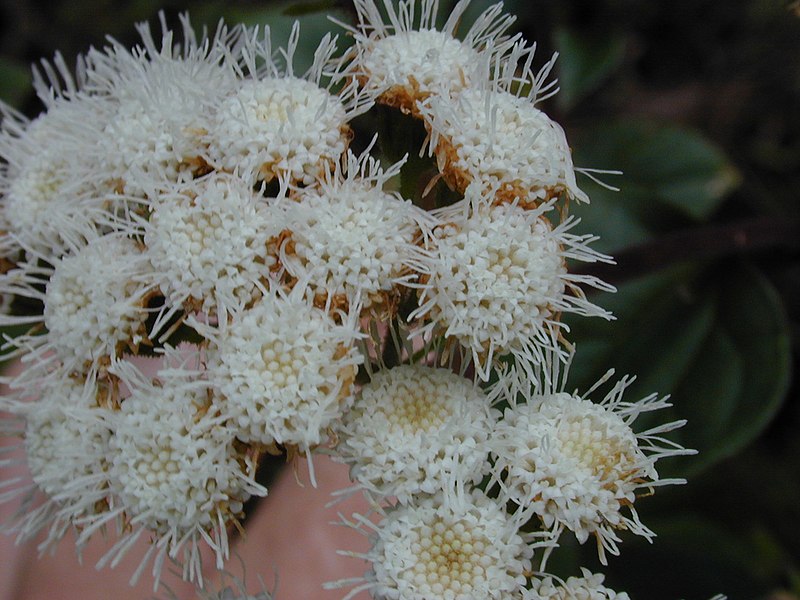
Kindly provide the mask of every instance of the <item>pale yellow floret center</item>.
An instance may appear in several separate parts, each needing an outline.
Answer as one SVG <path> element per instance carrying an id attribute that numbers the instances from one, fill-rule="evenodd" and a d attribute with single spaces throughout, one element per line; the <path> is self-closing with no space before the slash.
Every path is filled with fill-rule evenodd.
<path id="1" fill-rule="evenodd" d="M 152 448 L 148 448 L 142 449 L 142 455 L 135 465 L 135 469 L 140 477 L 150 486 L 155 487 L 168 482 L 180 469 L 178 462 L 174 459 L 174 452 L 169 443 Z"/>
<path id="2" fill-rule="evenodd" d="M 304 355 L 302 346 L 288 344 L 279 340 L 275 340 L 261 347 L 261 355 L 265 368 L 263 377 L 274 385 L 282 388 L 298 386 L 298 377 L 304 365 Z"/>
<path id="3" fill-rule="evenodd" d="M 61 190 L 65 183 L 55 166 L 48 162 L 38 161 L 24 171 L 12 183 L 7 202 L 8 206 L 7 212 L 11 212 L 10 219 L 20 232 L 33 226 L 40 218 L 47 217 L 54 203 L 60 199 Z"/>
<path id="4" fill-rule="evenodd" d="M 482 535 L 475 535 L 471 529 L 460 522 L 449 524 L 440 519 L 430 526 L 422 526 L 418 532 L 413 532 L 412 550 L 418 558 L 411 571 L 407 572 L 407 576 L 411 577 L 418 588 L 428 589 L 439 596 L 448 590 L 456 594 L 468 594 L 474 590 L 476 584 L 486 579 L 486 568 L 490 561 L 484 552 L 487 542 Z"/>
<path id="5" fill-rule="evenodd" d="M 257 118 L 263 122 L 287 122 L 289 113 L 287 101 L 275 101 L 274 97 L 271 97 L 268 101 L 262 102 L 258 104 L 255 110 Z"/>
<path id="6" fill-rule="evenodd" d="M 450 411 L 447 403 L 437 397 L 430 395 L 428 386 L 407 387 L 403 386 L 398 392 L 398 400 L 394 405 L 393 409 L 387 416 L 387 420 L 391 428 L 402 429 L 405 433 L 426 432 L 441 428 L 450 416 Z"/>
<path id="7" fill-rule="evenodd" d="M 215 214 L 206 214 L 200 213 L 192 216 L 187 224 L 188 233 L 190 237 L 190 248 L 192 253 L 196 255 L 209 248 L 212 244 L 213 240 L 225 233 L 222 227 L 222 221 L 219 215 Z"/>
<path id="8" fill-rule="evenodd" d="M 590 416 L 581 418 L 577 417 L 565 420 L 561 425 L 558 432 L 558 437 L 561 452 L 567 457 L 571 459 L 581 468 L 607 481 L 616 481 L 621 473 L 626 471 L 636 462 L 635 449 L 630 447 L 627 440 L 616 435 Z"/>

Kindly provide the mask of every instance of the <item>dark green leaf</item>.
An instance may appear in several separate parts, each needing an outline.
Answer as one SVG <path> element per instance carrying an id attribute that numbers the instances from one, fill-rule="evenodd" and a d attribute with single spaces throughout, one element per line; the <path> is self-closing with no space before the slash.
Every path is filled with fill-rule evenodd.
<path id="1" fill-rule="evenodd" d="M 683 269 L 674 269 L 666 272 L 629 283 L 621 287 L 616 294 L 605 296 L 596 300 L 617 317 L 616 321 L 607 322 L 596 319 L 569 319 L 573 334 L 568 337 L 577 344 L 577 356 L 571 373 L 573 386 L 582 390 L 588 388 L 610 368 L 615 368 L 619 374 L 638 375 L 638 380 L 631 392 L 643 395 L 656 391 L 664 393 L 674 389 L 685 373 L 692 358 L 700 349 L 714 319 L 714 304 L 710 298 L 696 295 L 689 286 L 692 276 Z"/>
<path id="2" fill-rule="evenodd" d="M 699 452 L 698 456 L 671 460 L 660 472 L 676 476 L 691 476 L 740 450 L 763 431 L 780 406 L 788 386 L 790 363 L 788 328 L 780 301 L 768 282 L 754 267 L 734 262 L 725 270 L 705 270 L 696 275 L 691 269 L 671 270 L 621 286 L 617 294 L 601 303 L 617 316 L 618 321 L 609 323 L 586 319 L 573 319 L 571 340 L 575 342 L 578 350 L 572 371 L 572 386 L 584 390 L 612 366 L 620 373 L 638 375 L 638 380 L 628 392 L 631 400 L 653 392 L 672 395 L 673 409 L 644 417 L 636 426 L 642 427 L 677 419 L 688 419 L 688 424 L 670 437 Z"/>
<path id="3" fill-rule="evenodd" d="M 756 546 L 742 530 L 732 530 L 706 519 L 693 516 L 681 516 L 659 521 L 648 519 L 647 524 L 658 534 L 653 544 L 632 536 L 625 537 L 621 560 L 611 561 L 607 570 L 607 584 L 618 591 L 627 591 L 632 598 L 647 598 L 651 600 L 673 600 L 677 598 L 706 599 L 718 593 L 730 594 L 731 598 L 755 598 L 761 588 L 760 575 L 753 565 Z"/>
<path id="4" fill-rule="evenodd" d="M 742 266 L 719 277 L 717 318 L 714 329 L 690 371 L 675 392 L 676 410 L 689 420 L 683 436 L 701 452 L 686 464 L 687 475 L 692 474 L 738 452 L 761 433 L 777 412 L 787 391 L 790 374 L 790 343 L 786 318 L 780 300 L 771 285 L 754 267 Z"/>
<path id="5" fill-rule="evenodd" d="M 607 35 L 600 37 L 592 37 L 567 29 L 560 29 L 555 32 L 555 45 L 560 54 L 558 60 L 558 78 L 560 91 L 557 97 L 559 105 L 563 111 L 569 110 L 585 97 L 600 86 L 605 79 L 611 75 L 621 62 L 625 48 L 625 40 L 619 36 Z"/>
<path id="6" fill-rule="evenodd" d="M 31 86 L 30 67 L 8 58 L 4 57 L 0 57 L 0 99 L 10 105 L 17 106 L 31 92 Z"/>
<path id="7" fill-rule="evenodd" d="M 739 181 L 738 173 L 722 153 L 699 133 L 685 128 L 640 121 L 629 121 L 595 126 L 579 131 L 573 137 L 576 165 L 592 168 L 622 170 L 622 176 L 600 176 L 607 182 L 622 189 L 618 192 L 612 192 L 590 182 L 580 182 L 592 199 L 591 205 L 576 207 L 575 212 L 584 219 L 583 229 L 601 235 L 603 249 L 615 249 L 643 241 L 650 232 L 666 231 L 687 218 L 698 222 L 708 218 L 718 207 L 726 195 Z"/>
<path id="8" fill-rule="evenodd" d="M 334 11 L 337 3 L 333 0 L 313 0 L 315 1 L 297 2 L 292 4 L 284 9 L 284 14 L 293 17 L 298 17 L 316 13 Z"/>

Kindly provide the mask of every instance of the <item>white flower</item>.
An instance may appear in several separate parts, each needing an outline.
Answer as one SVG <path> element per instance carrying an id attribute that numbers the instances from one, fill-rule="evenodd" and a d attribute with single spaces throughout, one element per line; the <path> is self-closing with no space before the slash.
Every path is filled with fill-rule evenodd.
<path id="1" fill-rule="evenodd" d="M 341 460 L 351 465 L 350 477 L 369 491 L 381 496 L 395 496 L 401 503 L 409 502 L 413 494 L 434 493 L 451 480 L 478 483 L 489 468 L 487 441 L 497 418 L 482 390 L 472 382 L 446 369 L 419 365 L 404 365 L 379 371 L 361 389 L 352 408 L 344 417 L 337 452 Z"/>
<path id="2" fill-rule="evenodd" d="M 493 358 L 510 353 L 525 364 L 534 365 L 543 362 L 543 350 L 557 348 L 561 325 L 558 319 L 563 312 L 610 318 L 609 314 L 587 300 L 580 284 L 612 292 L 614 288 L 593 277 L 569 274 L 566 265 L 567 258 L 591 262 L 611 259 L 588 248 L 594 236 L 573 234 L 569 231 L 578 221 L 569 217 L 557 226 L 550 223 L 546 205 L 534 210 L 527 210 L 515 204 L 489 205 L 483 195 L 475 199 L 473 185 L 466 200 L 439 212 L 437 216 L 445 224 L 434 230 L 428 276 L 421 287 L 420 306 L 412 316 L 430 319 L 428 329 L 437 327 L 471 351 L 481 379 L 488 379 Z"/>
<path id="3" fill-rule="evenodd" d="M 565 194 L 580 201 L 588 201 L 588 197 L 577 186 L 570 149 L 563 129 L 534 105 L 549 88 L 543 81 L 552 66 L 552 59 L 536 76 L 529 70 L 533 49 L 517 44 L 503 64 L 503 76 L 471 86 L 452 96 L 433 96 L 418 107 L 430 133 L 430 153 L 436 155 L 439 168 L 450 185 L 463 193 L 471 182 L 476 182 L 500 198 L 509 201 L 519 198 L 521 202 L 535 204 Z M 513 67 L 526 56 L 523 77 L 516 74 Z M 523 88 L 529 91 L 521 96 Z"/>
<path id="4" fill-rule="evenodd" d="M 156 381 L 147 380 L 131 363 L 115 362 L 109 371 L 120 378 L 130 392 L 112 421 L 114 433 L 110 441 L 112 489 L 121 502 L 128 522 L 133 528 L 101 561 L 101 565 L 113 556 L 115 562 L 145 530 L 156 535 L 153 550 L 157 555 L 154 572 L 157 584 L 163 559 L 167 555 L 174 559 L 183 549 L 185 575 L 190 579 L 202 580 L 197 544 L 202 539 L 214 549 L 219 569 L 228 554 L 227 527 L 241 517 L 243 503 L 253 494 L 263 496 L 268 492 L 253 480 L 255 466 L 234 442 L 234 430 L 227 426 L 227 417 L 221 414 L 220 405 L 199 372 L 182 366 L 162 368 Z"/>
<path id="5" fill-rule="evenodd" d="M 277 444 L 294 446 L 305 452 L 325 440 L 326 429 L 338 418 L 352 401 L 352 387 L 357 365 L 363 360 L 352 345 L 357 335 L 356 324 L 351 320 L 339 325 L 322 310 L 314 307 L 298 293 L 286 294 L 273 289 L 251 308 L 238 315 L 225 327 L 217 330 L 197 325 L 199 331 L 213 342 L 208 359 L 208 377 L 224 398 L 223 411 L 230 417 L 239 439 L 269 446 Z"/>
<path id="6" fill-rule="evenodd" d="M 435 29 L 439 0 L 401 0 L 396 8 L 390 3 L 384 3 L 388 18 L 386 23 L 376 0 L 355 0 L 354 5 L 360 22 L 356 28 L 345 26 L 356 38 L 356 64 L 359 77 L 367 88 L 381 92 L 380 102 L 397 107 L 405 112 L 418 113 L 417 103 L 433 94 L 447 94 L 471 85 L 480 75 L 479 66 L 482 60 L 480 52 L 488 47 L 488 54 L 502 54 L 512 41 L 504 34 L 516 18 L 502 14 L 502 3 L 491 6 L 478 17 L 462 41 L 454 37 L 457 26 L 471 0 L 461 0 L 452 10 L 441 30 Z"/>
<path id="7" fill-rule="evenodd" d="M 117 191 L 126 196 L 144 197 L 144 184 L 154 184 L 190 180 L 194 174 L 208 170 L 202 137 L 209 124 L 211 108 L 217 99 L 238 85 L 229 46 L 232 36 L 222 24 L 211 39 L 204 35 L 198 40 L 186 15 L 181 17 L 183 39 L 181 43 L 174 41 L 174 32 L 167 28 L 162 16 L 162 37 L 160 48 L 154 40 L 147 24 L 138 25 L 143 44 L 131 52 L 117 42 L 103 52 L 93 51 L 89 53 L 88 88 L 95 94 L 113 99 L 117 110 L 108 123 L 95 156 L 107 177 L 115 182 Z"/>
<path id="8" fill-rule="evenodd" d="M 62 375 L 60 378 L 42 386 L 36 400 L 14 401 L 3 397 L 0 409 L 24 419 L 24 428 L 15 434 L 24 438 L 25 461 L 35 484 L 33 488 L 25 486 L 7 491 L 0 496 L 7 500 L 21 495 L 22 501 L 15 520 L 7 529 L 11 533 L 18 533 L 18 540 L 30 539 L 47 526 L 47 536 L 40 544 L 41 551 L 59 541 L 74 524 L 77 519 L 96 516 L 108 510 L 110 417 L 112 413 L 109 408 L 98 404 L 98 400 L 103 394 L 95 384 Z M 37 502 L 36 487 L 47 496 L 45 502 Z"/>
<path id="9" fill-rule="evenodd" d="M 656 534 L 642 524 L 633 506 L 639 490 L 685 482 L 679 479 L 660 479 L 654 464 L 661 458 L 695 453 L 659 436 L 682 426 L 686 421 L 675 421 L 638 433 L 634 432 L 631 425 L 640 414 L 668 407 L 666 399 L 653 394 L 634 403 L 622 401 L 623 393 L 634 379 L 625 377 L 619 380 L 599 404 L 582 396 L 561 391 L 564 385 L 549 377 L 532 388 L 541 390 L 530 395 L 526 404 L 515 404 L 513 397 L 493 438 L 496 477 L 508 499 L 520 506 L 526 517 L 537 516 L 556 539 L 564 529 L 571 530 L 582 544 L 592 535 L 596 537 L 600 561 L 606 564 L 606 551 L 615 555 L 619 554 L 617 530 L 627 530 L 650 539 Z"/>
<path id="10" fill-rule="evenodd" d="M 113 107 L 109 101 L 78 93 L 52 100 L 47 111 L 30 121 L 4 106 L 0 140 L 0 157 L 4 163 L 0 169 L 0 196 L 3 200 L 0 210 L 0 255 L 6 257 L 22 248 L 42 253 L 47 258 L 58 257 L 97 235 L 98 227 L 109 219 L 103 203 L 110 188 L 106 182 L 109 178 L 92 160 L 103 125 L 110 117 Z"/>
<path id="11" fill-rule="evenodd" d="M 373 530 L 371 550 L 364 555 L 352 553 L 373 563 L 371 569 L 344 600 L 365 589 L 377 600 L 502 600 L 520 598 L 531 565 L 532 549 L 521 537 L 514 522 L 497 502 L 476 491 L 471 493 L 440 490 L 436 495 L 417 497 L 413 503 L 392 508 L 377 526 L 361 516 L 353 526 L 359 528 L 367 527 Z M 354 584 L 357 579 L 326 584 L 328 588 Z"/>
<path id="12" fill-rule="evenodd" d="M 143 222 L 144 240 L 156 280 L 169 305 L 193 308 L 215 315 L 240 310 L 258 297 L 276 262 L 276 257 L 268 251 L 268 240 L 280 232 L 282 224 L 279 211 L 272 208 L 242 180 L 223 173 L 212 173 L 202 178 L 172 187 L 158 195 L 158 201 L 153 203 L 149 219 Z"/>
<path id="13" fill-rule="evenodd" d="M 292 67 L 293 54 L 299 39 L 299 26 L 296 22 L 291 33 L 288 48 L 281 51 L 287 60 L 283 69 L 275 62 L 269 28 L 265 27 L 263 41 L 258 39 L 258 29 L 246 31 L 239 50 L 252 78 L 241 81 L 237 87 L 219 98 L 213 109 L 213 116 L 204 139 L 208 146 L 209 160 L 217 168 L 237 173 L 250 184 L 275 179 L 310 184 L 323 173 L 325 167 L 334 164 L 346 150 L 350 134 L 348 121 L 371 106 L 369 95 L 358 92 L 355 82 L 346 83 L 336 96 L 322 85 L 323 76 L 329 79 L 328 88 L 345 77 L 332 62 L 336 39 L 326 34 L 315 53 L 314 63 L 304 75 L 295 77 Z"/>
<path id="14" fill-rule="evenodd" d="M 134 349 L 146 339 L 145 322 L 148 315 L 147 302 L 155 287 L 149 280 L 151 269 L 147 258 L 134 241 L 119 235 L 110 234 L 92 240 L 73 254 L 54 261 L 54 266 L 45 265 L 46 258 L 36 254 L 0 277 L 0 292 L 14 294 L 26 300 L 43 303 L 43 314 L 23 315 L 0 315 L 0 324 L 15 325 L 34 325 L 30 332 L 10 340 L 8 345 L 17 354 L 27 353 L 28 368 L 15 378 L 18 387 L 25 387 L 24 380 L 32 381 L 55 365 L 61 365 L 66 372 L 98 373 L 126 348 Z M 44 334 L 38 333 L 36 325 L 47 328 Z"/>
<path id="15" fill-rule="evenodd" d="M 135 242 L 123 237 L 110 235 L 96 239 L 72 256 L 67 256 L 58 262 L 47 285 L 44 301 L 44 323 L 47 328 L 48 345 L 66 365 L 82 369 L 87 364 L 94 368 L 106 364 L 126 346 L 135 347 L 144 336 L 144 322 L 147 316 L 146 301 L 153 288 L 145 276 L 150 272 L 147 259 Z"/>
<path id="16" fill-rule="evenodd" d="M 321 305 L 335 306 L 360 300 L 363 308 L 391 308 L 397 301 L 399 294 L 398 286 L 411 283 L 421 266 L 421 239 L 429 235 L 434 222 L 428 214 L 397 194 L 382 191 L 386 181 L 398 173 L 402 163 L 394 165 L 385 171 L 365 152 L 360 158 L 348 153 L 347 174 L 342 173 L 343 167 L 325 175 L 318 185 L 301 191 L 295 204 L 289 206 L 289 234 L 281 248 L 281 261 L 291 276 L 308 282 L 310 295 Z"/>
<path id="17" fill-rule="evenodd" d="M 594 574 L 586 568 L 581 568 L 582 577 L 570 576 L 566 582 L 560 581 L 554 581 L 554 578 L 549 576 L 533 580 L 532 588 L 524 591 L 523 600 L 630 600 L 628 594 L 623 592 L 617 592 L 603 585 L 604 574 Z"/>

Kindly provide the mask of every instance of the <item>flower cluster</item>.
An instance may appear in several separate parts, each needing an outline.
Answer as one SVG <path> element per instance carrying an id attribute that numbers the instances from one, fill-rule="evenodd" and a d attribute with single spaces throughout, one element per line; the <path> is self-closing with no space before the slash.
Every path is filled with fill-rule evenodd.
<path id="1" fill-rule="evenodd" d="M 254 477 L 266 452 L 308 459 L 321 449 L 349 466 L 354 488 L 368 495 L 376 512 L 343 520 L 371 538 L 370 569 L 363 578 L 329 583 L 384 599 L 628 598 L 602 586 L 603 576 L 586 571 L 561 583 L 543 572 L 560 535 L 597 539 L 600 560 L 619 553 L 620 531 L 653 538 L 634 508 L 638 491 L 680 481 L 660 478 L 654 464 L 661 458 L 690 452 L 661 436 L 682 424 L 681 420 L 636 432 L 638 415 L 668 406 L 665 398 L 622 399 L 631 378 L 623 378 L 601 399 L 564 391 L 572 349 L 562 315 L 613 318 L 587 297 L 587 291 L 614 291 L 603 280 L 573 272 L 573 262 L 612 262 L 591 247 L 595 236 L 575 233 L 569 203 L 590 200 L 579 187 L 565 131 L 538 107 L 556 90 L 548 77 L 554 61 L 535 71 L 533 45 L 509 31 L 514 20 L 499 4 L 486 9 L 460 38 L 455 30 L 470 1 L 460 0 L 440 29 L 437 0 L 402 0 L 397 4 L 354 0 L 357 23 L 344 26 L 355 44 L 341 53 L 333 36 L 324 36 L 306 73 L 296 74 L 292 59 L 301 34 L 295 25 L 286 48 L 273 49 L 269 28 L 221 27 L 198 38 L 185 16 L 177 33 L 162 22 L 161 40 L 140 25 L 141 43 L 132 51 L 115 42 L 83 57 L 75 76 L 58 56 L 35 81 L 46 111 L 31 121 L 5 106 L 0 134 L 0 293 L 5 300 L 0 325 L 25 329 L 4 343 L 5 357 L 19 358 L 21 370 L 2 379 L 8 390 L 0 405 L 11 417 L 1 430 L 20 439 L 34 484 L 8 483 L 0 499 L 20 499 L 20 510 L 8 528 L 22 540 L 46 531 L 46 548 L 76 529 L 79 547 L 98 532 L 113 528 L 120 539 L 100 562 L 116 564 L 140 536 L 153 540 L 134 577 L 151 561 L 156 587 L 166 560 L 181 564 L 185 578 L 203 584 L 199 546 L 208 545 L 222 570 L 229 555 L 228 531 L 240 525 L 245 501 L 268 492 Z M 421 197 L 405 198 L 395 190 L 404 162 L 382 167 L 375 140 L 358 140 L 354 119 L 378 103 L 395 108 L 428 132 L 422 149 L 438 172 Z M 458 198 L 432 210 L 424 197 L 442 179 Z"/>

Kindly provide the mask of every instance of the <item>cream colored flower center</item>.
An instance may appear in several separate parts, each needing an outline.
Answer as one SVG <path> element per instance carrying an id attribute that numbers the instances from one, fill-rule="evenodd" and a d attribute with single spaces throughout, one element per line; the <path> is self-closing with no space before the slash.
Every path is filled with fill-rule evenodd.
<path id="1" fill-rule="evenodd" d="M 456 595 L 469 595 L 486 577 L 487 557 L 484 551 L 488 542 L 482 535 L 474 535 L 472 530 L 459 521 L 451 525 L 438 518 L 432 525 L 421 526 L 419 531 L 412 533 L 412 549 L 418 557 L 417 562 L 405 575 L 413 580 L 420 592 L 427 590 L 439 597 L 447 597 L 449 591 Z"/>
<path id="2" fill-rule="evenodd" d="M 607 481 L 616 481 L 620 474 L 636 464 L 635 445 L 631 446 L 626 439 L 609 431 L 608 427 L 591 416 L 581 418 L 575 417 L 566 420 L 560 425 L 557 436 L 561 452 L 567 457 L 575 461 L 579 467 Z"/>
<path id="3" fill-rule="evenodd" d="M 279 340 L 275 340 L 262 346 L 261 353 L 265 368 L 263 375 L 264 379 L 270 382 L 277 387 L 296 387 L 298 383 L 298 377 L 305 364 L 303 348 L 299 345 L 290 345 Z"/>
<path id="4" fill-rule="evenodd" d="M 387 414 L 387 420 L 392 428 L 401 428 L 405 433 L 428 432 L 440 428 L 450 416 L 448 404 L 439 397 L 430 395 L 429 386 L 411 387 L 403 387 L 402 391 L 404 395 L 400 401 L 395 404 L 393 411 Z"/>

